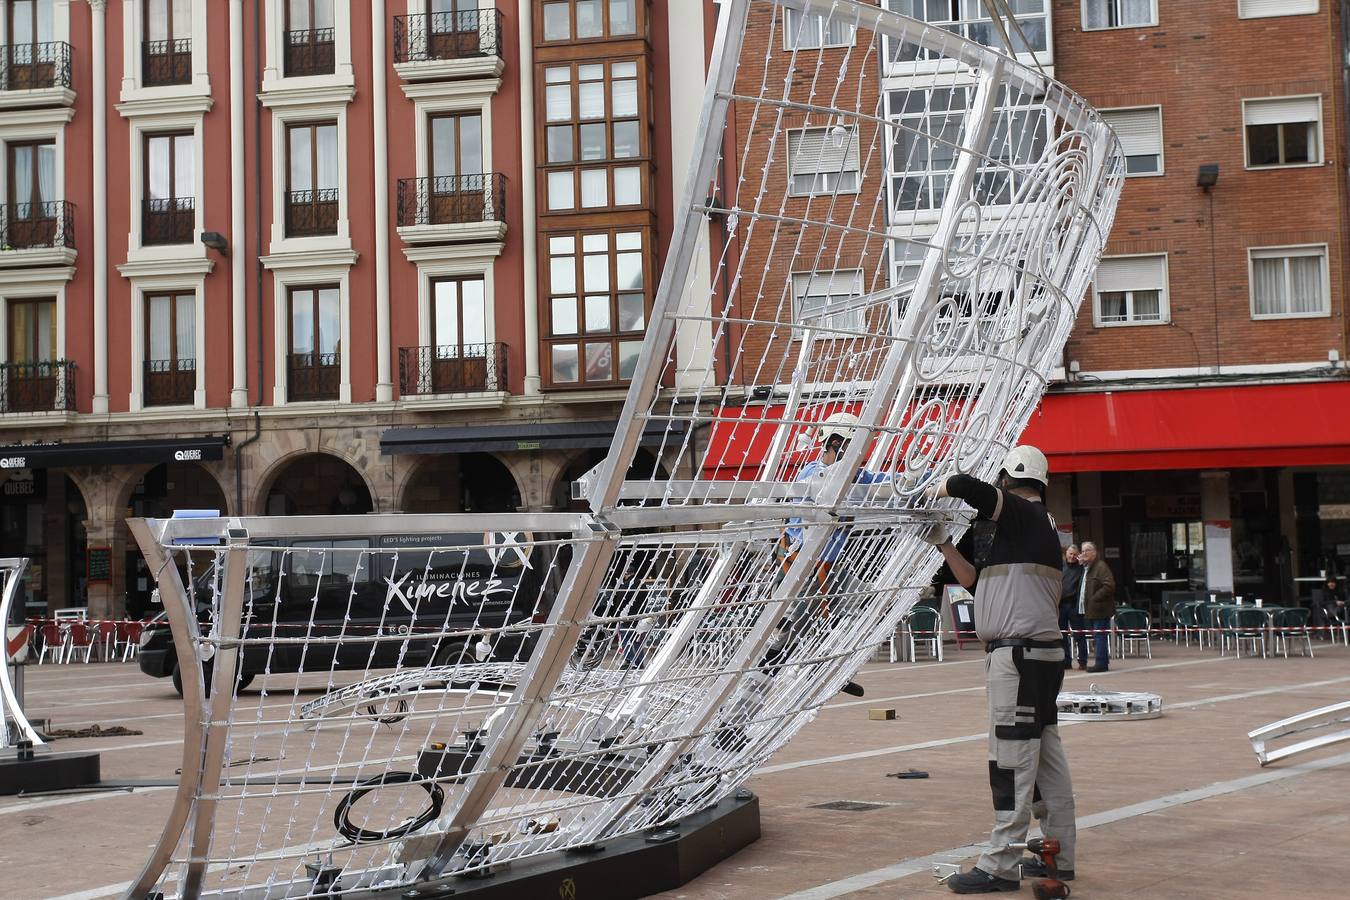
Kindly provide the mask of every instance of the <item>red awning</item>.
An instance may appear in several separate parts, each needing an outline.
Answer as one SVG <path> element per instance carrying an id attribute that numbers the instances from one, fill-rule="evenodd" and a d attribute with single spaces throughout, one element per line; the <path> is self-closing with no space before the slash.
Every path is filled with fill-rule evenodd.
<path id="1" fill-rule="evenodd" d="M 1244 386 L 1226 386 L 1055 394 L 1044 397 L 1021 439 L 1046 451 L 1053 472 L 1117 471 L 1294 466 L 1350 465 L 1350 381 Z M 704 467 L 705 477 L 740 479 L 755 478 L 776 428 L 770 423 L 784 413 L 784 406 L 737 410 L 740 422 L 716 422 L 710 435 Z"/>
<path id="2" fill-rule="evenodd" d="M 1045 450 L 1053 472 L 1113 471 L 1294 466 L 1350 465 L 1350 381 L 1097 392 L 1047 395 L 1025 430 L 1021 440 Z"/>

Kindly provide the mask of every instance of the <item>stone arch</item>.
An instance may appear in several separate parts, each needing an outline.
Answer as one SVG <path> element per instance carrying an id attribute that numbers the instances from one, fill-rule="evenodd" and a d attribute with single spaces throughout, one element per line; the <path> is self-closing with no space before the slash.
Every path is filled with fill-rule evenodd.
<path id="1" fill-rule="evenodd" d="M 514 512 L 522 507 L 523 489 L 509 463 L 492 453 L 429 454 L 419 460 L 406 475 L 400 487 L 398 509 L 407 513 L 464 512 Z"/>
<path id="2" fill-rule="evenodd" d="M 551 484 L 548 494 L 557 510 L 590 511 L 589 501 L 575 501 L 571 499 L 571 483 L 603 460 L 607 456 L 608 448 L 592 448 L 577 452 L 564 465 L 560 466 Z M 659 478 L 669 477 L 666 468 L 652 453 L 643 448 L 638 448 L 627 474 L 628 479 L 646 479 L 654 474 Z"/>
<path id="3" fill-rule="evenodd" d="M 374 511 L 377 493 L 359 464 L 345 455 L 327 451 L 302 449 L 285 454 L 273 461 L 259 481 L 254 496 L 254 509 L 261 515 L 326 514 L 359 514 Z"/>

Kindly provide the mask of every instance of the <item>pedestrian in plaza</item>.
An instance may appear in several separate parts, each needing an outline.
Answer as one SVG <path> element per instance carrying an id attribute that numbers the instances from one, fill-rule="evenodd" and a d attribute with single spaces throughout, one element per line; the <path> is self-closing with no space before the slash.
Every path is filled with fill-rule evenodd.
<path id="1" fill-rule="evenodd" d="M 1083 613 L 1084 595 L 1084 568 L 1079 559 L 1079 547 L 1073 543 L 1065 549 L 1059 612 L 1059 625 L 1063 634 L 1064 658 L 1064 669 L 1073 668 L 1073 657 L 1072 648 L 1076 646 L 1079 669 L 1087 669 L 1087 643 Z"/>
<path id="2" fill-rule="evenodd" d="M 1061 555 L 1057 530 L 1043 503 L 1049 468 L 1044 454 L 1033 446 L 1012 448 L 1002 463 L 997 487 L 965 475 L 952 475 L 935 489 L 933 497 L 957 497 L 975 509 L 973 561 L 967 560 L 937 525 L 924 536 L 941 551 L 960 584 L 974 591 L 976 634 L 986 645 L 986 683 L 990 709 L 988 770 L 996 819 L 988 849 L 971 870 L 948 879 L 948 887 L 958 895 L 1019 890 L 1021 874 L 1038 875 L 1044 868 L 1009 845 L 1025 842 L 1032 815 L 1036 816 L 1045 835 L 1060 840 L 1059 878 L 1072 881 L 1076 834 L 1074 800 L 1069 767 L 1058 732 L 1056 699 L 1064 678 L 1064 653 L 1057 614 L 1062 590 Z"/>
<path id="3" fill-rule="evenodd" d="M 1338 628 L 1347 621 L 1346 615 L 1347 611 L 1346 595 L 1344 590 L 1335 574 L 1328 574 L 1319 601 L 1315 604 L 1314 613 L 1317 619 L 1316 626 L 1326 628 Z"/>
<path id="4" fill-rule="evenodd" d="M 1095 673 L 1108 671 L 1110 660 L 1109 642 L 1111 622 L 1116 610 L 1116 587 L 1114 577 L 1108 565 L 1100 559 L 1095 543 L 1084 541 L 1079 555 L 1084 568 L 1082 595 L 1083 599 L 1083 612 L 1086 626 L 1094 635 L 1094 665 L 1086 670 Z"/>

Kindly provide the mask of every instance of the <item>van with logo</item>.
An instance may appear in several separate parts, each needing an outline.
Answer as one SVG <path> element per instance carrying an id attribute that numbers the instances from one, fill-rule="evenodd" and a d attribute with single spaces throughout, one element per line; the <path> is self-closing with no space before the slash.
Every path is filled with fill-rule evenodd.
<path id="1" fill-rule="evenodd" d="M 461 660 L 526 659 L 528 638 L 522 633 L 499 634 L 493 630 L 546 616 L 564 576 L 568 554 L 539 546 L 548 539 L 525 533 L 494 532 L 485 534 L 383 535 L 355 538 L 304 538 L 250 550 L 242 635 L 247 641 L 240 655 L 238 689 L 243 690 L 257 675 L 305 672 L 358 671 L 451 664 Z M 181 674 L 169 626 L 165 623 L 145 630 L 138 658 L 141 671 L 154 677 L 170 677 L 181 695 Z M 219 572 L 213 565 L 192 574 L 201 628 L 208 629 Z"/>

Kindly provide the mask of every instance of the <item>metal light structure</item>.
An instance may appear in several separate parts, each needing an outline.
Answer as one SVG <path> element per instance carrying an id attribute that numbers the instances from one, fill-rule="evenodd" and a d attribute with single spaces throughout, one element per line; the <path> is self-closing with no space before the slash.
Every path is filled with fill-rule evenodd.
<path id="1" fill-rule="evenodd" d="M 300 897 L 398 889 L 454 873 L 468 874 L 675 821 L 726 797 L 806 723 L 894 630 L 940 562 L 921 534 L 935 524 L 964 528 L 962 512 L 924 492 L 936 479 L 960 470 L 988 478 L 1023 428 L 1056 364 L 1109 231 L 1123 178 L 1123 156 L 1111 130 L 1080 97 L 1019 62 L 943 29 L 849 0 L 730 0 L 723 2 L 693 158 L 642 348 L 575 345 L 576 365 L 616 365 L 632 384 L 607 460 L 577 484 L 588 513 L 133 520 L 130 526 L 153 569 L 169 615 L 185 698 L 183 776 L 165 831 L 128 896 Z M 858 420 L 834 465 L 816 465 L 818 423 L 842 412 Z M 585 295 L 591 275 L 576 248 L 573 265 L 550 271 L 552 294 Z M 882 71 L 901 57 L 932 63 L 908 88 L 881 90 Z M 820 16 L 821 32 L 853 41 L 826 50 L 801 47 L 802 15 Z M 649 478 L 628 478 L 641 441 L 655 429 L 663 434 Z M 240 676 L 262 675 L 262 692 L 240 693 Z"/>
<path id="2" fill-rule="evenodd" d="M 4 636 L 6 643 L 3 656 L 0 660 L 0 748 L 9 747 L 10 721 L 19 740 L 25 740 L 41 746 L 44 742 L 28 720 L 23 710 L 21 702 L 21 691 L 11 678 L 10 658 L 22 659 L 27 653 L 26 637 L 27 625 L 17 629 L 24 641 L 13 655 L 9 652 L 11 610 L 19 596 L 24 572 L 29 562 L 27 557 L 9 558 L 0 558 L 0 622 L 5 630 Z"/>

